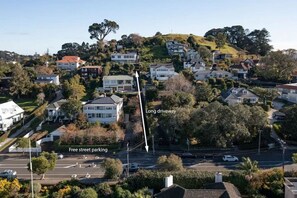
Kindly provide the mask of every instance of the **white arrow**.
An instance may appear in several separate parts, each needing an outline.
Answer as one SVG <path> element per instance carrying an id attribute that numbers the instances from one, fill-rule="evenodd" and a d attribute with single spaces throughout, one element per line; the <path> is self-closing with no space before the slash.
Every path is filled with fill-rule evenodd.
<path id="1" fill-rule="evenodd" d="M 138 93 L 139 97 L 140 107 L 142 120 L 142 124 L 144 133 L 145 143 L 145 148 L 148 153 L 148 149 L 149 147 L 147 143 L 146 130 L 145 128 L 144 117 L 142 105 L 141 94 L 139 84 L 139 78 L 138 80 L 139 76 L 137 70 L 135 74 L 135 75 L 137 82 Z"/>

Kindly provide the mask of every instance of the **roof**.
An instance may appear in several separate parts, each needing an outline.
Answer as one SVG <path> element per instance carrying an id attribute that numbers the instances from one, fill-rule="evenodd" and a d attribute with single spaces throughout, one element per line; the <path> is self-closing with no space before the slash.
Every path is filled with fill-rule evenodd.
<path id="1" fill-rule="evenodd" d="M 168 64 L 164 63 L 159 63 L 161 64 L 152 64 L 148 67 L 153 68 L 165 67 L 168 68 L 174 68 L 173 63 L 166 63 Z"/>
<path id="2" fill-rule="evenodd" d="M 57 63 L 75 63 L 73 62 L 78 63 L 82 63 L 86 61 L 80 59 L 80 57 L 76 56 L 65 56 L 61 59 L 63 60 L 58 60 Z"/>
<path id="3" fill-rule="evenodd" d="M 290 83 L 292 84 L 287 84 L 279 85 L 275 86 L 278 88 L 289 89 L 293 90 L 297 90 L 297 83 Z"/>
<path id="4" fill-rule="evenodd" d="M 24 110 L 20 107 L 13 101 L 10 101 L 0 104 L 0 117 L 3 119 L 9 118 L 13 116 L 24 112 Z"/>
<path id="5" fill-rule="evenodd" d="M 102 69 L 102 66 L 83 66 L 80 68 L 95 68 Z"/>
<path id="6" fill-rule="evenodd" d="M 46 77 L 57 77 L 60 75 L 56 74 L 39 74 L 38 73 L 37 78 Z"/>
<path id="7" fill-rule="evenodd" d="M 166 198 L 170 197 L 179 198 L 240 198 L 241 196 L 238 190 L 233 184 L 226 182 L 223 182 L 219 183 L 215 183 L 206 185 L 204 189 L 186 189 L 180 186 L 175 184 L 167 188 L 162 189 L 160 193 L 159 193 L 153 196 L 156 198 Z"/>
<path id="8" fill-rule="evenodd" d="M 103 81 L 106 80 L 133 80 L 133 77 L 132 76 L 124 75 L 114 75 L 112 76 L 105 76 L 103 77 Z"/>
<path id="9" fill-rule="evenodd" d="M 242 69 L 246 71 L 250 69 L 251 67 L 247 64 L 246 64 L 243 62 L 242 62 L 239 64 L 232 65 L 228 68 L 233 69 Z"/>
<path id="10" fill-rule="evenodd" d="M 225 99 L 229 99 L 227 100 L 233 99 L 244 98 L 248 98 L 246 99 L 250 98 L 259 97 L 250 91 L 244 88 L 234 88 L 236 87 L 232 88 L 228 90 L 227 91 L 227 92 L 222 93 L 222 97 Z"/>
<path id="11" fill-rule="evenodd" d="M 122 101 L 123 99 L 115 95 L 110 96 L 112 97 L 100 97 L 93 100 L 87 103 L 88 104 L 116 104 Z"/>
<path id="12" fill-rule="evenodd" d="M 66 99 L 62 99 L 53 103 L 49 104 L 47 108 L 54 108 L 54 109 L 58 108 L 63 104 L 67 102 L 67 100 Z"/>
<path id="13" fill-rule="evenodd" d="M 114 56 L 119 55 L 137 55 L 137 53 L 135 52 L 130 52 L 128 53 L 113 53 L 110 55 L 116 55 Z"/>

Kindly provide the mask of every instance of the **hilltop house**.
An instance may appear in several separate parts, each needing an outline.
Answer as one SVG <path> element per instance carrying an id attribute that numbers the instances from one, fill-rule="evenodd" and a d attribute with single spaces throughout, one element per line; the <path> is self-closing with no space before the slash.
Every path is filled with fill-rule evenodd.
<path id="1" fill-rule="evenodd" d="M 124 75 L 116 75 L 112 76 L 104 76 L 103 79 L 103 90 L 121 91 L 132 91 L 133 89 L 133 78 L 132 76 Z"/>
<path id="2" fill-rule="evenodd" d="M 19 121 L 23 118 L 24 110 L 20 107 L 13 101 L 10 101 L 0 104 L 0 130 L 2 131 L 6 131 L 15 123 Z"/>
<path id="3" fill-rule="evenodd" d="M 288 84 L 278 85 L 276 87 L 280 95 L 279 98 L 293 103 L 297 103 L 297 83 L 292 83 Z"/>
<path id="4" fill-rule="evenodd" d="M 66 117 L 64 112 L 61 110 L 61 106 L 68 101 L 66 99 L 62 99 L 58 101 L 53 103 L 49 104 L 46 109 L 47 111 L 47 121 L 52 121 L 56 122 L 57 120 L 62 121 L 62 120 L 66 120 L 70 119 Z"/>
<path id="5" fill-rule="evenodd" d="M 40 84 L 51 84 L 60 85 L 59 79 L 59 75 L 55 74 L 39 74 L 41 75 L 37 75 L 35 82 L 35 83 Z"/>
<path id="6" fill-rule="evenodd" d="M 179 55 L 182 58 L 186 57 L 185 56 L 186 51 L 187 53 L 187 45 L 179 43 L 178 41 L 174 41 L 170 40 L 172 41 L 167 41 L 166 43 L 166 47 L 169 55 L 171 56 L 175 55 Z"/>
<path id="7" fill-rule="evenodd" d="M 96 78 L 100 76 L 101 76 L 102 72 L 102 67 L 100 66 L 84 66 L 80 68 L 79 71 L 80 76 L 85 79 L 88 78 L 93 77 L 91 78 Z"/>
<path id="8" fill-rule="evenodd" d="M 233 105 L 246 102 L 247 103 L 249 103 L 253 104 L 258 102 L 259 101 L 259 97 L 253 93 L 248 90 L 244 88 L 231 88 L 226 92 L 222 94 L 223 100 L 229 104 L 227 105 Z"/>
<path id="9" fill-rule="evenodd" d="M 161 81 L 166 80 L 171 77 L 174 76 L 178 75 L 179 74 L 175 72 L 174 67 L 172 63 L 168 64 L 154 64 L 150 65 L 150 76 L 152 80 L 156 79 Z"/>
<path id="10" fill-rule="evenodd" d="M 138 56 L 137 53 L 133 52 L 129 53 L 124 53 L 126 54 L 119 53 L 115 53 L 111 54 L 111 61 L 122 63 L 134 63 L 138 60 Z"/>
<path id="11" fill-rule="evenodd" d="M 76 56 L 65 56 L 60 60 L 56 61 L 57 66 L 59 69 L 66 70 L 76 70 L 78 67 L 83 65 L 84 63 L 85 65 L 85 61 L 80 59 L 80 57 Z"/>
<path id="12" fill-rule="evenodd" d="M 222 70 L 198 70 L 194 75 L 194 77 L 195 79 L 200 81 L 204 81 L 210 78 L 233 78 L 233 74 L 232 74 L 229 72 Z"/>
<path id="13" fill-rule="evenodd" d="M 205 64 L 204 62 L 197 51 L 194 50 L 190 50 L 186 52 L 185 60 L 183 64 L 185 70 L 186 69 L 190 68 L 192 72 L 202 71 L 205 70 Z"/>
<path id="14" fill-rule="evenodd" d="M 120 117 L 122 111 L 123 103 L 123 99 L 115 95 L 110 96 L 112 97 L 107 97 L 105 96 L 97 98 L 87 103 L 83 106 L 83 113 L 87 115 L 88 122 L 95 123 L 95 122 L 104 123 L 106 124 L 118 121 Z"/>

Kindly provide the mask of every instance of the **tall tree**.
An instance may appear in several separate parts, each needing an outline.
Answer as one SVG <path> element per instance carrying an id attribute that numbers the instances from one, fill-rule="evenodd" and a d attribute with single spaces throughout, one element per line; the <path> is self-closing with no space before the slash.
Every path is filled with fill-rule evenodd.
<path id="1" fill-rule="evenodd" d="M 63 84 L 63 94 L 65 98 L 69 99 L 80 100 L 86 95 L 85 91 L 85 87 L 80 82 L 80 76 L 78 75 L 73 76 L 70 80 L 66 80 Z"/>
<path id="2" fill-rule="evenodd" d="M 226 43 L 226 35 L 223 33 L 221 32 L 217 34 L 215 42 L 216 43 L 216 47 L 219 49 L 223 48 Z"/>
<path id="3" fill-rule="evenodd" d="M 242 170 L 244 174 L 245 174 L 247 179 L 250 180 L 252 177 L 254 173 L 255 173 L 259 170 L 258 166 L 258 162 L 257 161 L 253 161 L 248 157 L 244 157 L 243 156 L 242 161 L 237 167 L 241 170 Z"/>
<path id="4" fill-rule="evenodd" d="M 248 40 L 247 49 L 250 53 L 259 54 L 262 56 L 264 56 L 270 52 L 273 48 L 270 44 L 269 46 L 270 38 L 269 40 L 270 35 L 268 31 L 264 28 L 260 30 L 255 30 L 251 32 L 247 35 Z"/>
<path id="5" fill-rule="evenodd" d="M 98 24 L 99 23 L 94 23 L 91 25 L 90 25 L 88 30 L 91 36 L 89 37 L 92 39 L 94 38 L 98 40 L 99 41 L 103 41 L 106 36 L 111 32 L 116 33 L 116 29 L 117 31 L 119 29 L 119 25 L 114 21 L 109 20 L 105 19 L 104 20 L 104 21 Z"/>
<path id="6" fill-rule="evenodd" d="M 13 96 L 17 96 L 17 98 L 20 98 L 21 95 L 25 95 L 29 93 L 30 89 L 32 86 L 32 84 L 29 77 L 27 72 L 18 64 L 14 66 L 12 70 L 12 79 L 10 83 L 10 94 Z"/>

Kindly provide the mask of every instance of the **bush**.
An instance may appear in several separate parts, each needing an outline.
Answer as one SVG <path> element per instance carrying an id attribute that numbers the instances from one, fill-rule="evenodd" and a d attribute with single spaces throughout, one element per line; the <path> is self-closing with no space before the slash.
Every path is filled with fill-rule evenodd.
<path id="1" fill-rule="evenodd" d="M 157 163 L 158 167 L 163 170 L 170 171 L 179 171 L 183 170 L 183 167 L 182 160 L 179 156 L 172 154 L 171 153 L 168 157 L 164 155 L 159 157 Z"/>
<path id="2" fill-rule="evenodd" d="M 270 110 L 270 106 L 268 105 L 263 104 L 262 106 L 261 104 L 261 106 L 266 112 Z"/>
<path id="3" fill-rule="evenodd" d="M 96 184 L 95 188 L 97 192 L 99 197 L 109 197 L 111 196 L 113 192 L 112 189 L 108 183 L 101 183 L 97 185 Z"/>
<path id="4" fill-rule="evenodd" d="M 103 161 L 103 166 L 105 169 L 105 178 L 110 179 L 115 179 L 119 177 L 122 173 L 123 171 L 123 167 L 122 162 L 118 159 L 106 158 L 104 162 Z"/>
<path id="5" fill-rule="evenodd" d="M 97 198 L 98 196 L 97 192 L 92 188 L 87 188 L 83 190 L 82 191 L 79 195 L 79 198 Z"/>
<path id="6" fill-rule="evenodd" d="M 33 190 L 35 194 L 39 194 L 40 190 L 41 192 L 41 187 L 42 187 L 40 183 L 36 182 L 33 182 Z M 31 193 L 31 190 L 30 191 Z"/>

